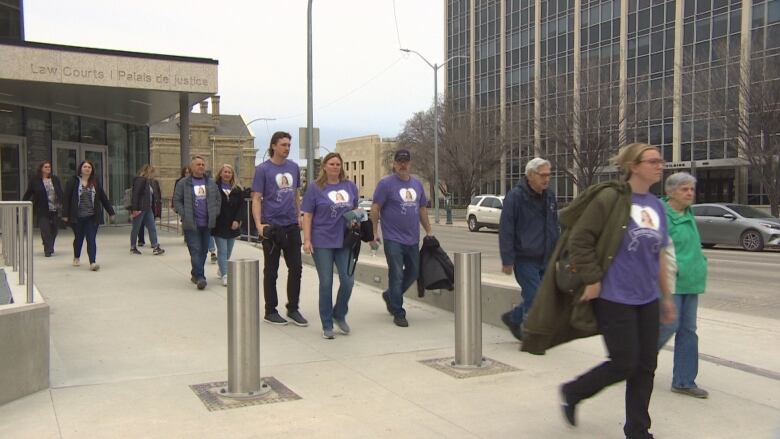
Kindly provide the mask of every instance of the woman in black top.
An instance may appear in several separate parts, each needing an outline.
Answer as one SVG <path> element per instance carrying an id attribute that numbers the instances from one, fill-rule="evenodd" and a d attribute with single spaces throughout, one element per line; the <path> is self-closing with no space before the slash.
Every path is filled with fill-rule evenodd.
<path id="1" fill-rule="evenodd" d="M 62 203 L 63 195 L 61 184 L 59 178 L 53 175 L 51 162 L 45 161 L 38 166 L 37 175 L 30 180 L 28 187 L 23 197 L 23 200 L 33 202 L 34 217 L 35 217 L 39 228 L 44 249 L 44 255 L 49 258 L 54 252 L 54 245 L 58 230 L 58 212 Z"/>
<path id="2" fill-rule="evenodd" d="M 91 271 L 97 271 L 100 267 L 96 262 L 96 236 L 99 224 L 103 222 L 102 210 L 106 209 L 112 222 L 114 220 L 115 212 L 109 200 L 94 174 L 94 165 L 86 159 L 79 166 L 77 175 L 67 183 L 63 200 L 63 220 L 69 222 L 74 232 L 74 240 L 73 244 L 74 254 L 73 266 L 79 266 L 82 246 L 85 237 L 87 241 L 87 249 Z"/>
<path id="3" fill-rule="evenodd" d="M 216 224 L 211 233 L 216 243 L 218 264 L 218 275 L 221 279 L 223 285 L 227 287 L 227 261 L 231 255 L 235 240 L 240 234 L 241 219 L 245 216 L 244 207 L 243 191 L 236 181 L 234 169 L 230 164 L 223 164 L 217 176 L 217 182 L 222 200 L 220 212 L 216 220 Z"/>

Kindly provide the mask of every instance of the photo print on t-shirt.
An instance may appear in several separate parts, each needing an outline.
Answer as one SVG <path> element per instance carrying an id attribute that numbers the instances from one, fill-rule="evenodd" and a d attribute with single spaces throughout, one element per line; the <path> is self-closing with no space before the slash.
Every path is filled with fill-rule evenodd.
<path id="1" fill-rule="evenodd" d="M 327 197 L 334 203 L 331 207 L 331 217 L 338 216 L 337 209 L 342 208 L 345 206 L 350 207 L 350 196 L 348 192 L 343 189 L 338 190 L 333 190 L 327 193 Z"/>
<path id="2" fill-rule="evenodd" d="M 399 191 L 399 195 L 402 201 L 401 204 L 401 213 L 406 216 L 406 207 L 417 207 L 417 202 L 418 196 L 416 190 L 410 187 L 408 188 L 401 188 Z"/>
<path id="3" fill-rule="evenodd" d="M 277 202 L 282 202 L 281 198 L 284 193 L 294 190 L 292 186 L 293 186 L 293 178 L 292 173 L 287 172 L 276 174 L 275 179 L 278 188 L 277 195 Z"/>
<path id="4" fill-rule="evenodd" d="M 653 240 L 653 252 L 658 252 L 663 239 L 659 230 L 661 224 L 661 220 L 658 213 L 650 206 L 646 206 L 638 204 L 632 204 L 630 215 L 635 227 L 629 227 L 629 234 L 631 241 L 628 246 L 628 251 L 636 251 L 640 244 L 640 238 L 650 239 Z"/>

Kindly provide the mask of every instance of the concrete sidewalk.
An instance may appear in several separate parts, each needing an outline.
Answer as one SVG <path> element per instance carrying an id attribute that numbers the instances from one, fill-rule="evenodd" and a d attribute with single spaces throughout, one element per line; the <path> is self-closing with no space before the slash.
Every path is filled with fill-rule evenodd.
<path id="1" fill-rule="evenodd" d="M 420 362 L 453 356 L 453 314 L 412 300 L 408 301 L 409 328 L 394 327 L 376 288 L 356 283 L 347 317 L 354 333 L 331 340 L 322 340 L 317 309 L 317 278 L 313 267 L 304 266 L 301 309 L 312 324 L 306 328 L 261 324 L 261 371 L 263 377 L 273 377 L 301 399 L 210 412 L 189 386 L 227 380 L 226 290 L 215 276 L 217 266 L 207 264 L 210 285 L 202 292 L 189 282 L 189 258 L 181 238 L 163 232 L 161 242 L 166 251 L 164 256 L 153 256 L 147 246 L 142 256 L 129 255 L 129 228 L 103 228 L 98 234 L 98 273 L 71 266 L 70 234 L 65 232 L 58 238 L 56 257 L 44 258 L 36 253 L 36 284 L 51 306 L 51 388 L 0 407 L 0 438 L 198 438 L 235 437 L 458 438 L 622 438 L 623 384 L 614 386 L 578 407 L 579 426 L 574 430 L 563 423 L 557 395 L 558 385 L 604 360 L 604 349 L 598 336 L 552 349 L 543 357 L 518 352 L 518 345 L 505 329 L 483 324 L 483 355 L 517 370 L 459 380 Z M 707 401 L 670 393 L 672 352 L 661 351 L 651 412 L 657 438 L 779 438 L 780 430 L 780 328 L 775 320 L 701 309 L 700 314 L 700 385 L 711 392 Z M 261 251 L 244 242 L 235 246 L 234 258 L 261 258 Z"/>

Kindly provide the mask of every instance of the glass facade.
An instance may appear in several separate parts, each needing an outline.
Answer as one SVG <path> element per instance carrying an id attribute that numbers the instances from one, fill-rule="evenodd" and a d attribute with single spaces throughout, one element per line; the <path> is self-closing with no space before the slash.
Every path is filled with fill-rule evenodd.
<path id="1" fill-rule="evenodd" d="M 458 55 L 469 55 L 471 34 L 470 21 L 471 15 L 468 1 L 448 0 L 447 13 L 447 25 L 448 32 L 447 39 L 447 58 Z M 465 111 L 469 108 L 470 88 L 470 79 L 469 60 L 464 58 L 455 58 L 446 64 L 448 96 L 452 101 L 456 111 Z"/>
<path id="2" fill-rule="evenodd" d="M 493 175 L 484 175 L 482 188 L 506 191 L 522 177 L 524 165 L 535 155 L 535 148 L 556 167 L 551 184 L 563 203 L 577 194 L 566 169 L 573 170 L 572 151 L 578 140 L 581 147 L 610 132 L 613 153 L 621 143 L 644 142 L 659 146 L 666 161 L 677 161 L 673 169 L 689 169 L 699 177 L 703 200 L 766 203 L 765 192 L 739 156 L 735 132 L 730 132 L 723 112 L 739 108 L 740 63 L 749 60 L 752 81 L 780 78 L 780 0 L 701 0 L 627 0 L 627 10 L 621 10 L 621 0 L 581 0 L 577 11 L 573 0 L 447 0 L 447 55 L 474 52 L 471 69 L 455 63 L 448 68 L 447 92 L 462 111 L 502 108 L 508 145 L 503 186 L 493 184 Z M 743 32 L 750 32 L 750 55 L 741 53 Z M 750 29 L 742 29 L 743 8 L 749 6 L 751 11 Z M 468 72 L 474 70 L 474 90 L 469 90 Z M 506 50 L 495 50 L 503 31 Z M 596 181 L 611 177 L 606 168 Z M 469 31 L 474 32 L 473 49 L 469 37 Z M 621 48 L 625 48 L 625 65 L 621 57 Z M 621 34 L 621 24 L 626 29 L 625 40 Z M 476 108 L 464 107 L 464 103 L 474 103 Z M 499 75 L 502 64 L 504 68 L 503 82 Z M 675 80 L 681 88 L 675 96 Z M 503 6 L 504 16 L 495 18 Z M 473 27 L 468 14 L 474 14 Z"/>
<path id="3" fill-rule="evenodd" d="M 19 193 L 24 191 L 26 182 L 21 180 L 18 174 L 11 175 L 8 170 L 26 164 L 26 176 L 30 179 L 37 171 L 38 165 L 45 160 L 52 161 L 55 144 L 84 145 L 85 157 L 90 158 L 101 150 L 90 146 L 103 146 L 107 149 L 106 178 L 108 185 L 108 196 L 114 203 L 118 203 L 122 196 L 125 188 L 129 187 L 133 178 L 144 164 L 149 163 L 149 127 L 112 122 L 97 119 L 8 105 L 0 104 L 0 140 L 5 136 L 11 136 L 15 139 L 24 139 L 12 148 L 5 145 L 2 158 L 3 172 L 3 193 Z M 69 151 L 61 150 L 62 157 L 68 156 Z M 66 168 L 75 167 L 73 163 L 67 163 Z M 74 155 L 73 160 L 84 159 Z"/>

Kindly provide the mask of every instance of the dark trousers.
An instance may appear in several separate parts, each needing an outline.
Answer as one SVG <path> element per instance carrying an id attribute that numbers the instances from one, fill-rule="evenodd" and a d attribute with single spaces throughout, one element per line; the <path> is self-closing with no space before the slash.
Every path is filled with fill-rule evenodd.
<path id="1" fill-rule="evenodd" d="M 50 211 L 45 214 L 38 216 L 37 220 L 44 249 L 44 254 L 50 254 L 54 252 L 54 246 L 58 231 L 59 219 L 56 211 Z"/>
<path id="2" fill-rule="evenodd" d="M 657 362 L 657 350 L 659 327 L 659 304 L 657 300 L 645 305 L 625 305 L 597 298 L 592 304 L 610 359 L 587 372 L 571 382 L 565 384 L 563 389 L 569 403 L 575 403 L 592 396 L 611 384 L 626 380 L 625 406 L 626 416 L 624 432 L 627 437 L 645 437 L 650 427 L 649 405 L 653 387 L 654 374 Z"/>
<path id="3" fill-rule="evenodd" d="M 298 311 L 299 305 L 300 291 L 302 268 L 300 228 L 296 225 L 285 227 L 286 239 L 281 245 L 271 239 L 262 239 L 264 258 L 264 274 L 263 285 L 264 289 L 265 311 L 266 315 L 277 313 L 278 300 L 276 283 L 278 278 L 278 273 L 280 257 L 283 252 L 285 262 L 288 268 L 287 287 L 287 294 L 288 302 L 286 306 L 288 312 Z"/>
<path id="4" fill-rule="evenodd" d="M 76 259 L 80 258 L 84 240 L 86 239 L 87 243 L 87 250 L 90 263 L 96 263 L 96 236 L 98 229 L 98 224 L 94 214 L 92 216 L 81 218 L 77 218 L 75 222 L 71 222 L 71 226 L 74 232 L 74 239 L 73 243 L 74 255 Z"/>

